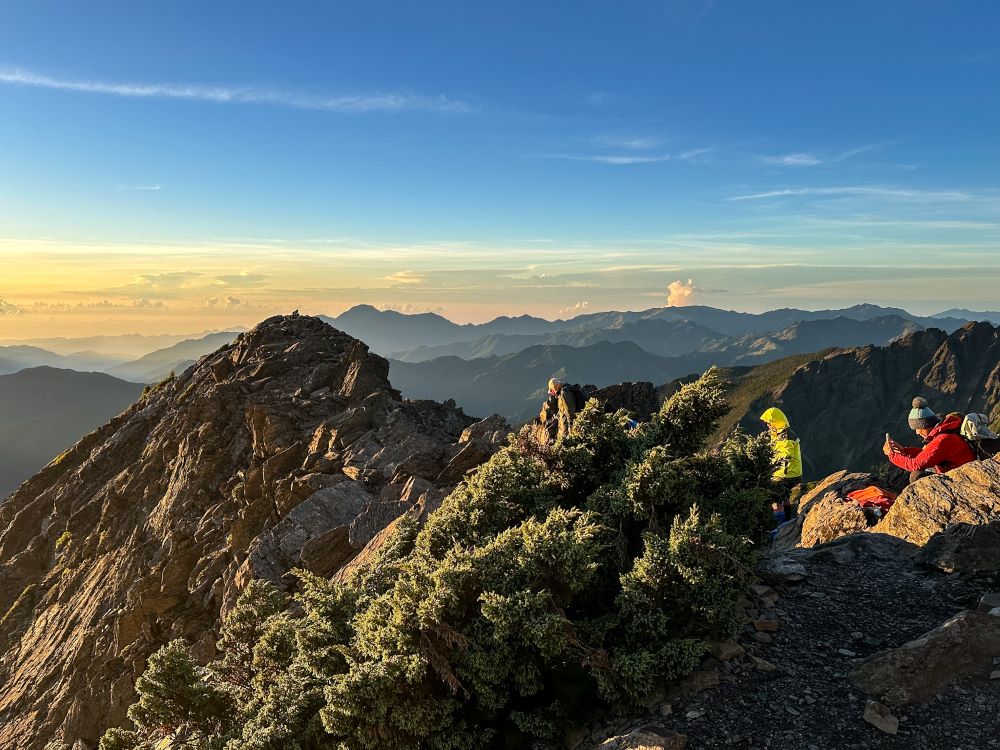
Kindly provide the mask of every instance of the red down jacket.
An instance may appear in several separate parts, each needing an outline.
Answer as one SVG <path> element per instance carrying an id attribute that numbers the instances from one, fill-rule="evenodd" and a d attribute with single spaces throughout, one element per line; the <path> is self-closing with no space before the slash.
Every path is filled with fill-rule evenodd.
<path id="1" fill-rule="evenodd" d="M 889 459 L 893 464 L 908 472 L 932 469 L 938 473 L 944 473 L 974 460 L 976 457 L 971 447 L 958 433 L 963 419 L 958 416 L 948 416 L 929 433 L 922 448 L 903 448 L 901 452 L 890 453 Z"/>

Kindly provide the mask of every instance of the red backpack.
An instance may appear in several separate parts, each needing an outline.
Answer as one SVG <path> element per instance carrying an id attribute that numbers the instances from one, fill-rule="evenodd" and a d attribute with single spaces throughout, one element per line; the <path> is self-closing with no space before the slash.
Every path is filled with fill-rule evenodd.
<path id="1" fill-rule="evenodd" d="M 849 500 L 853 501 L 862 508 L 876 508 L 883 512 L 883 513 L 891 508 L 897 498 L 897 494 L 890 491 L 884 490 L 876 486 L 869 486 L 867 487 L 850 493 L 846 496 Z"/>

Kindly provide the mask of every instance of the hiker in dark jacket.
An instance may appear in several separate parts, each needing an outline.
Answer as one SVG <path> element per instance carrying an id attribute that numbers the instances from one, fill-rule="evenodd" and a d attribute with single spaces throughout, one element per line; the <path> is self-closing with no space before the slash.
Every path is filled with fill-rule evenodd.
<path id="1" fill-rule="evenodd" d="M 915 397 L 908 418 L 909 425 L 924 441 L 923 447 L 905 447 L 888 437 L 882 451 L 894 465 L 909 473 L 909 484 L 932 473 L 944 473 L 977 459 L 974 452 L 960 433 L 963 417 L 958 414 L 950 414 L 942 419 L 929 408 L 926 399 Z"/>

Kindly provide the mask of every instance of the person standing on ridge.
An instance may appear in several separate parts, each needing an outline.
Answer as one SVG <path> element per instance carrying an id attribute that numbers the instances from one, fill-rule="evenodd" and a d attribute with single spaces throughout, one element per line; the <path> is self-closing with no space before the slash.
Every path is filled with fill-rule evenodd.
<path id="1" fill-rule="evenodd" d="M 773 480 L 782 487 L 783 500 L 781 506 L 784 521 L 791 520 L 793 515 L 792 506 L 792 496 L 800 485 L 803 472 L 800 440 L 791 429 L 789 420 L 782 410 L 776 407 L 770 407 L 759 417 L 767 426 L 773 452 L 777 460 L 777 465 L 773 475 Z"/>
<path id="2" fill-rule="evenodd" d="M 928 407 L 928 402 L 923 397 L 915 397 L 912 402 L 912 408 L 908 416 L 908 424 L 923 440 L 923 447 L 906 447 L 891 439 L 887 433 L 883 451 L 891 463 L 909 473 L 909 484 L 933 473 L 944 473 L 975 460 L 976 454 L 960 433 L 963 417 L 959 414 L 950 414 L 942 419 Z"/>

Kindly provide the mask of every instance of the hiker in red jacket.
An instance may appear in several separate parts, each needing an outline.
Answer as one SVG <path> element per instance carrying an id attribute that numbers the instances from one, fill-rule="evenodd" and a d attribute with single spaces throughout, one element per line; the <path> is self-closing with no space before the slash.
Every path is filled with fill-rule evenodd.
<path id="1" fill-rule="evenodd" d="M 951 414 L 942 419 L 929 409 L 925 399 L 918 397 L 911 402 L 913 407 L 908 418 L 909 425 L 925 441 L 922 448 L 902 446 L 887 436 L 883 451 L 891 463 L 909 473 L 909 484 L 931 473 L 944 473 L 976 459 L 972 449 L 960 434 L 962 419 L 960 415 Z"/>

